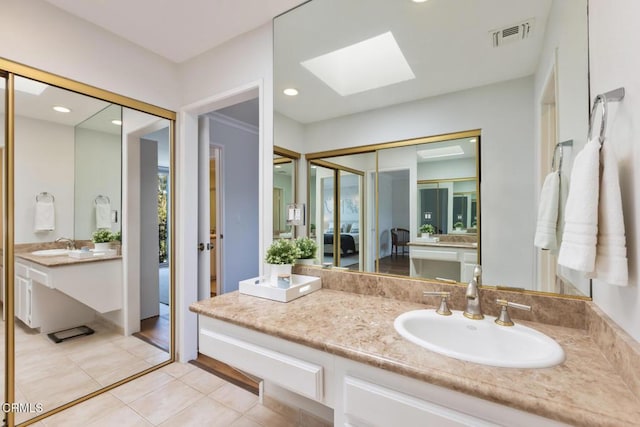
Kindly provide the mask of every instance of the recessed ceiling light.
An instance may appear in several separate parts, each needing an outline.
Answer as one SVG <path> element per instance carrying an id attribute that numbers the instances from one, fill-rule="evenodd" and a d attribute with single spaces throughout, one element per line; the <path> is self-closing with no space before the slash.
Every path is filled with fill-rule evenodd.
<path id="1" fill-rule="evenodd" d="M 54 110 L 61 113 L 70 113 L 71 111 L 72 110 L 66 107 L 57 105 L 52 107 L 53 109 Z"/>
<path id="2" fill-rule="evenodd" d="M 318 167 L 314 165 L 311 166 L 312 169 L 316 169 Z"/>
<path id="3" fill-rule="evenodd" d="M 458 145 L 454 145 L 456 146 L 452 146 L 433 148 L 425 149 L 417 151 L 417 154 L 424 159 L 429 159 L 443 157 L 455 156 L 464 154 L 463 149 Z"/>
<path id="4" fill-rule="evenodd" d="M 307 69 L 341 96 L 346 96 L 386 86 L 415 78 L 414 74 L 391 32 L 390 31 L 382 34 L 320 56 L 301 62 L 301 65 Z"/>
<path id="5" fill-rule="evenodd" d="M 474 143 L 477 142 L 476 138 L 473 138 L 469 140 L 470 143 Z"/>
<path id="6" fill-rule="evenodd" d="M 297 89 L 293 88 L 287 88 L 283 90 L 283 93 L 288 96 L 295 96 L 299 93 Z"/>
<path id="7" fill-rule="evenodd" d="M 279 165 L 275 165 L 274 167 L 279 169 L 280 168 L 283 166 Z"/>
<path id="8" fill-rule="evenodd" d="M 120 126 L 122 125 L 122 122 L 123 121 L 115 119 L 117 120 L 112 120 L 111 123 L 115 125 Z"/>
<path id="9" fill-rule="evenodd" d="M 412 0 L 413 2 L 418 3 L 423 3 L 427 1 L 428 0 Z"/>

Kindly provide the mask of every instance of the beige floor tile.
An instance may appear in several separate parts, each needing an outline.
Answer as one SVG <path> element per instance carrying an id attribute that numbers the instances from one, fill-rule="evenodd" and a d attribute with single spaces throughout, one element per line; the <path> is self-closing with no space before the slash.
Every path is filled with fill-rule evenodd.
<path id="1" fill-rule="evenodd" d="M 208 394 L 228 383 L 226 381 L 208 372 L 198 368 L 193 370 L 179 378 L 179 380 L 199 391 L 204 394 Z"/>
<path id="2" fill-rule="evenodd" d="M 257 423 L 251 419 L 245 416 L 243 416 L 237 420 L 232 424 L 231 423 L 230 427 L 266 427 Z"/>
<path id="3" fill-rule="evenodd" d="M 110 392 L 112 394 L 125 403 L 130 403 L 174 380 L 172 376 L 160 371 L 154 371 L 135 380 L 116 388 Z"/>
<path id="4" fill-rule="evenodd" d="M 175 426 L 186 427 L 228 427 L 232 422 L 241 417 L 241 414 L 217 402 L 213 399 L 208 397 L 204 397 L 182 411 L 176 414 L 160 425 L 160 427 L 171 427 Z"/>
<path id="5" fill-rule="evenodd" d="M 115 427 L 113 426 L 122 427 L 150 427 L 154 426 L 128 406 L 124 406 L 93 422 L 83 425 L 86 427 Z"/>
<path id="6" fill-rule="evenodd" d="M 108 393 L 106 393 L 95 397 L 52 416 L 45 419 L 44 421 L 47 427 L 84 427 L 109 414 L 125 406 L 121 401 Z"/>
<path id="7" fill-rule="evenodd" d="M 244 413 L 258 402 L 258 397 L 255 395 L 245 390 L 230 383 L 226 383 L 226 384 L 209 394 L 209 396 L 221 403 L 239 412 Z"/>
<path id="8" fill-rule="evenodd" d="M 245 414 L 245 416 L 266 427 L 295 427 L 297 424 L 297 420 L 284 417 L 284 416 L 262 405 L 258 404 L 249 409 Z"/>
<path id="9" fill-rule="evenodd" d="M 97 382 L 98 382 L 104 386 L 109 385 L 140 372 L 153 366 L 143 360 L 133 358 L 129 363 L 122 365 L 115 365 L 101 372 L 91 372 Z"/>
<path id="10" fill-rule="evenodd" d="M 145 358 L 146 362 L 153 366 L 160 364 L 169 360 L 170 356 L 168 353 L 162 353 L 164 354 L 159 354 L 155 356 L 149 358 Z"/>
<path id="11" fill-rule="evenodd" d="M 72 400 L 76 399 L 97 390 L 102 387 L 98 383 L 85 373 L 78 370 L 67 374 L 58 376 L 39 383 L 38 381 L 32 383 L 18 382 L 17 383 L 28 402 L 37 403 L 42 403 L 46 412 Z"/>
<path id="12" fill-rule="evenodd" d="M 157 425 L 163 422 L 172 416 L 181 411 L 205 395 L 188 386 L 180 381 L 174 380 L 129 404 L 130 407 L 143 416 L 150 422 Z"/>
<path id="13" fill-rule="evenodd" d="M 175 378 L 178 378 L 186 374 L 194 369 L 198 369 L 194 365 L 187 363 L 183 363 L 177 362 L 168 365 L 160 369 L 162 371 L 167 373 L 171 375 Z"/>

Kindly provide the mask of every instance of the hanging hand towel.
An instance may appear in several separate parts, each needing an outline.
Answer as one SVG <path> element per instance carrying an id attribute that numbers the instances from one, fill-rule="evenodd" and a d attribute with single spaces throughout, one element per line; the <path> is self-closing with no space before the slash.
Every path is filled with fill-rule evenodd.
<path id="1" fill-rule="evenodd" d="M 607 148 L 607 144 L 603 144 L 600 154 L 602 173 L 600 184 L 598 234 L 596 252 L 595 273 L 591 276 L 609 284 L 624 286 L 628 285 L 628 269 L 625 231 L 617 161 L 613 153 Z"/>
<path id="2" fill-rule="evenodd" d="M 556 234 L 558 218 L 558 210 L 560 186 L 560 177 L 558 172 L 554 171 L 547 175 L 542 187 L 538 212 L 538 217 L 534 245 L 542 249 L 555 251 L 557 248 L 557 243 Z"/>
<path id="3" fill-rule="evenodd" d="M 55 227 L 55 209 L 54 202 L 50 200 L 37 200 L 35 205 L 34 226 L 34 232 L 49 231 L 53 231 Z"/>
<path id="4" fill-rule="evenodd" d="M 111 223 L 111 206 L 109 202 L 105 201 L 98 201 L 96 204 L 96 229 L 110 229 L 112 224 Z"/>
<path id="5" fill-rule="evenodd" d="M 590 273 L 594 271 L 595 265 L 598 224 L 598 207 L 599 193 L 600 145 L 596 138 L 588 142 L 580 153 L 576 156 L 571 175 L 570 186 L 564 216 L 564 229 L 558 259 L 559 264 L 575 270 Z"/>

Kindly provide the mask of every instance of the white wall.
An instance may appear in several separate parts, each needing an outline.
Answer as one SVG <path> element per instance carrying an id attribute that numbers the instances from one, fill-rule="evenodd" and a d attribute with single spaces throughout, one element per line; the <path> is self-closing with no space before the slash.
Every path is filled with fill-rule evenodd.
<path id="1" fill-rule="evenodd" d="M 432 162 L 426 162 L 418 163 L 417 168 L 417 172 L 418 180 L 434 180 L 475 177 L 476 173 L 476 158 L 470 158 L 468 159 L 448 160 Z"/>
<path id="2" fill-rule="evenodd" d="M 485 283 L 531 288 L 534 276 L 533 235 L 537 211 L 534 180 L 535 172 L 533 161 L 534 156 L 533 95 L 533 78 L 529 77 L 431 98 L 312 124 L 306 126 L 305 145 L 308 151 L 320 151 L 476 129 L 481 129 L 481 200 L 482 264 Z M 506 228 L 505 223 L 515 224 Z M 415 212 L 414 204 L 410 211 Z M 415 172 L 410 179 L 415 179 Z"/>
<path id="3" fill-rule="evenodd" d="M 592 98 L 596 95 L 623 86 L 626 90 L 626 95 L 622 103 L 609 103 L 609 117 L 606 143 L 616 155 L 619 160 L 620 175 L 629 265 L 630 287 L 616 287 L 598 280 L 593 280 L 593 299 L 609 316 L 638 341 L 640 341 L 640 285 L 639 281 L 640 249 L 640 163 L 640 73 L 640 57 L 636 54 L 640 31 L 636 21 L 640 13 L 640 2 L 633 0 L 618 0 L 614 2 L 603 0 L 590 0 L 589 24 L 591 73 L 590 86 Z"/>
<path id="4" fill-rule="evenodd" d="M 99 194 L 109 198 L 112 212 L 117 211 L 118 223 L 112 223 L 112 231 L 119 231 L 122 217 L 121 200 L 122 178 L 122 143 L 120 135 L 116 135 L 82 128 L 75 128 L 75 195 L 74 238 L 90 240 L 93 233 L 96 229 L 96 214 L 95 199 Z"/>
<path id="5" fill-rule="evenodd" d="M 49 242 L 61 237 L 73 238 L 74 228 L 74 127 L 17 116 L 15 124 L 15 239 L 15 243 Z M 55 231 L 34 233 L 34 218 L 35 196 L 44 191 L 48 192 L 55 197 Z"/>
<path id="6" fill-rule="evenodd" d="M 0 17 L 0 57 L 18 62 L 120 94 L 171 109 L 177 109 L 179 88 L 177 80 L 177 66 L 163 58 L 100 28 L 61 10 L 42 0 L 2 0 Z"/>

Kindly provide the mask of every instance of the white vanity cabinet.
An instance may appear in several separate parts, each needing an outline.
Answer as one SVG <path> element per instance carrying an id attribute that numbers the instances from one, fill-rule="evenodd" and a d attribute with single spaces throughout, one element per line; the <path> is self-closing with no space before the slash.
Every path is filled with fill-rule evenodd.
<path id="1" fill-rule="evenodd" d="M 309 409 L 309 399 L 333 409 L 333 422 L 335 426 L 367 427 L 410 426 L 497 426 L 501 425 L 536 426 L 564 426 L 561 423 L 408 377 L 238 326 L 199 314 L 199 352 L 245 371 L 305 398 L 298 401 L 290 396 L 284 404 Z M 316 413 L 324 412 L 319 408 Z"/>
<path id="2" fill-rule="evenodd" d="M 122 285 L 121 260 L 48 267 L 23 259 L 16 259 L 15 264 L 15 316 L 30 328 L 37 328 L 43 333 L 57 331 L 77 326 L 94 320 L 96 312 L 102 313 L 122 308 Z"/>
<path id="3" fill-rule="evenodd" d="M 469 282 L 473 277 L 473 271 L 478 262 L 477 255 L 477 249 L 459 247 L 431 245 L 421 244 L 412 242 L 409 247 L 410 265 L 410 273 L 411 277 L 442 277 L 451 279 L 462 282 Z M 444 268 L 440 271 L 436 265 L 443 263 L 452 263 L 453 269 Z M 426 272 L 426 261 L 432 261 L 432 267 Z M 455 277 L 447 277 L 447 271 L 455 271 Z"/>

